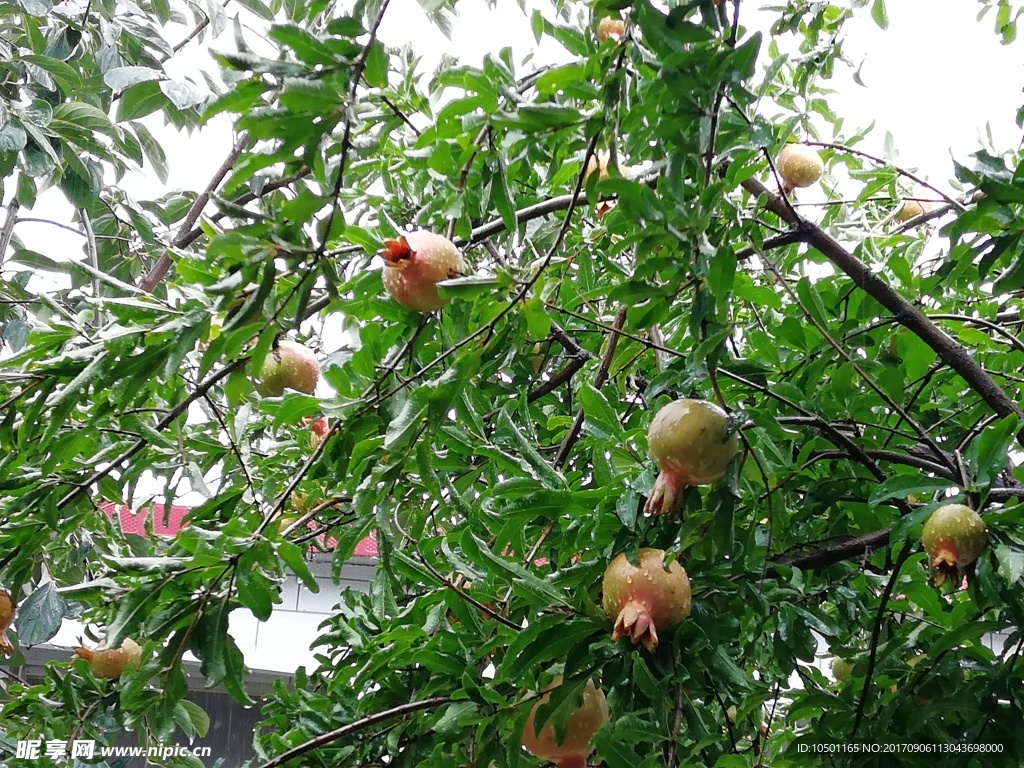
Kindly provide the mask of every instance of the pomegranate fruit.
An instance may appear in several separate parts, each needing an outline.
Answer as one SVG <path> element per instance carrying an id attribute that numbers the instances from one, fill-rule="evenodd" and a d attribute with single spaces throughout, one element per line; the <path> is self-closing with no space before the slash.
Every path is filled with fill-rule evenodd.
<path id="1" fill-rule="evenodd" d="M 908 199 L 903 204 L 895 216 L 895 220 L 902 223 L 921 215 L 931 210 L 931 205 L 926 202 L 916 200 Z"/>
<path id="2" fill-rule="evenodd" d="M 302 344 L 288 340 L 281 340 L 267 355 L 260 370 L 260 381 L 257 388 L 264 396 L 281 396 L 286 388 L 291 389 L 307 394 L 313 394 L 319 378 L 320 366 L 313 352 Z"/>
<path id="3" fill-rule="evenodd" d="M 797 188 L 803 188 L 811 186 L 821 178 L 824 166 L 819 154 L 811 147 L 801 144 L 792 143 L 784 146 L 775 162 L 776 169 L 783 182 L 783 190 L 788 193 Z"/>
<path id="4" fill-rule="evenodd" d="M 426 231 L 420 230 L 401 236 L 396 240 L 386 240 L 380 255 L 384 261 L 382 279 L 385 289 L 398 303 L 410 310 L 425 313 L 440 309 L 449 301 L 440 297 L 436 287 L 437 283 L 467 273 L 468 267 L 457 247 L 445 237 Z"/>
<path id="5" fill-rule="evenodd" d="M 111 679 L 120 677 L 127 668 L 137 669 L 141 661 L 141 648 L 131 638 L 125 638 L 120 648 L 100 650 L 78 647 L 74 651 L 74 658 L 81 658 L 87 661 L 94 676 L 103 679 Z"/>
<path id="6" fill-rule="evenodd" d="M 6 657 L 10 656 L 13 652 L 13 646 L 7 636 L 6 631 L 13 621 L 15 614 L 15 607 L 11 595 L 4 589 L 0 587 L 0 654 Z"/>
<path id="7" fill-rule="evenodd" d="M 701 400 L 679 399 L 660 409 L 652 420 L 647 434 L 651 458 L 658 464 L 659 472 L 653 491 L 645 506 L 645 512 L 649 514 L 673 514 L 679 493 L 683 487 L 710 484 L 722 478 L 739 447 L 739 440 L 736 433 L 728 434 L 728 417 L 725 411 L 713 403 Z"/>
<path id="8" fill-rule="evenodd" d="M 849 660 L 840 657 L 836 657 L 832 662 L 831 668 L 836 681 L 842 683 L 849 679 L 853 672 L 854 668 L 854 664 Z"/>
<path id="9" fill-rule="evenodd" d="M 326 438 L 330 428 L 329 420 L 325 417 L 320 417 L 312 422 L 310 429 L 310 441 L 311 447 L 315 450 Z"/>
<path id="10" fill-rule="evenodd" d="M 947 504 L 935 510 L 924 525 L 921 540 L 929 559 L 929 565 L 934 584 L 939 587 L 948 579 L 955 579 L 955 584 L 961 584 L 964 576 L 963 571 L 979 557 L 986 545 L 986 527 L 978 512 L 962 504 Z"/>
<path id="11" fill-rule="evenodd" d="M 604 611 L 615 621 L 612 637 L 613 641 L 628 635 L 634 644 L 641 643 L 652 652 L 659 642 L 658 631 L 670 631 L 689 616 L 691 607 L 691 587 L 686 572 L 677 561 L 673 561 L 666 570 L 664 566 L 664 550 L 644 548 L 638 551 L 638 566 L 631 563 L 623 552 L 615 557 L 606 569 L 602 583 Z"/>
<path id="12" fill-rule="evenodd" d="M 618 42 L 623 38 L 625 30 L 625 24 L 622 19 L 610 16 L 600 18 L 597 31 L 597 36 L 600 42 L 604 42 L 610 39 Z"/>
<path id="13" fill-rule="evenodd" d="M 538 735 L 535 728 L 535 716 L 538 708 L 548 701 L 549 695 L 545 694 L 532 708 L 525 725 L 522 738 L 522 745 L 535 756 L 553 762 L 560 768 L 585 768 L 590 740 L 603 724 L 609 721 L 609 712 L 604 693 L 589 679 L 585 686 L 582 704 L 569 718 L 564 740 L 558 743 L 552 722 L 545 723 Z M 563 677 L 559 675 L 544 690 L 549 691 L 560 686 Z"/>

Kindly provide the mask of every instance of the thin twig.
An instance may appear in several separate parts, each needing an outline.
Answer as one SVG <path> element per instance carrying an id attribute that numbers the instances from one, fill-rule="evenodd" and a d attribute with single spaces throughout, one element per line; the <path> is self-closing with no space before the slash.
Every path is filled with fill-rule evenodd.
<path id="1" fill-rule="evenodd" d="M 951 206 L 962 212 L 968 210 L 963 204 L 915 174 L 903 168 L 883 159 L 868 153 L 842 144 L 826 142 L 805 141 L 804 144 L 811 146 L 817 146 L 857 155 L 883 166 L 891 167 L 900 174 L 909 178 L 921 186 L 933 191 Z"/>
<path id="2" fill-rule="evenodd" d="M 451 701 L 449 696 L 437 696 L 404 704 L 372 714 L 354 722 L 325 733 L 286 751 L 257 767 L 260 768 L 276 768 L 312 750 L 392 718 L 401 717 L 421 711 L 436 708 Z"/>
<path id="3" fill-rule="evenodd" d="M 16 197 L 13 197 L 8 206 L 7 217 L 4 222 L 3 226 L 0 230 L 0 266 L 2 266 L 6 257 L 6 252 L 12 237 L 14 228 L 18 220 L 17 214 L 20 208 L 20 203 Z"/>
<path id="4" fill-rule="evenodd" d="M 864 716 L 867 698 L 877 659 L 878 645 L 887 604 L 891 596 L 903 566 L 913 550 L 912 543 L 908 541 L 904 545 L 893 566 L 893 570 L 881 596 L 872 631 L 870 645 L 870 651 L 864 685 L 859 700 L 853 725 L 850 736 L 850 741 L 854 739 Z"/>
<path id="5" fill-rule="evenodd" d="M 236 142 L 231 152 L 211 179 L 204 192 L 194 201 L 169 249 L 160 257 L 140 284 L 140 288 L 150 294 L 164 278 L 172 263 L 170 254 L 171 250 L 183 247 L 192 230 L 217 187 L 218 187 L 251 141 L 247 135 L 242 135 Z"/>

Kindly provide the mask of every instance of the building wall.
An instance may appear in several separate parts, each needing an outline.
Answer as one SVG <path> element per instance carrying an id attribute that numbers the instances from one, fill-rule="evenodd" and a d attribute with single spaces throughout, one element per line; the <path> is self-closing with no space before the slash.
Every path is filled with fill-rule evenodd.
<path id="1" fill-rule="evenodd" d="M 249 674 L 246 682 L 250 695 L 259 701 L 279 679 L 290 683 L 298 666 L 315 669 L 316 663 L 310 646 L 319 634 L 318 626 L 332 614 L 344 589 L 367 593 L 375 570 L 376 559 L 358 556 L 342 566 L 340 585 L 333 585 L 330 576 L 330 555 L 316 555 L 309 564 L 320 591 L 313 593 L 293 576 L 285 580 L 280 589 L 281 602 L 267 621 L 260 622 L 247 609 L 238 609 L 230 615 L 229 631 L 242 651 Z M 205 738 L 196 740 L 192 746 L 211 747 L 212 756 L 202 761 L 211 767 L 218 758 L 224 758 L 223 768 L 235 768 L 255 756 L 252 744 L 255 725 L 260 721 L 261 702 L 248 709 L 238 704 L 221 689 L 206 689 L 198 661 L 190 654 L 185 655 L 189 686 L 187 699 L 199 705 L 210 716 L 210 730 Z M 42 680 L 45 664 L 51 661 L 68 661 L 83 629 L 82 623 L 66 619 L 60 633 L 48 643 L 25 650 L 26 664 L 14 672 L 31 683 Z M 135 733 L 123 733 L 117 739 L 117 745 L 136 746 L 138 741 Z M 127 768 L 146 768 L 145 758 L 134 758 Z M 39 734 L 37 738 L 46 739 L 49 734 Z"/>

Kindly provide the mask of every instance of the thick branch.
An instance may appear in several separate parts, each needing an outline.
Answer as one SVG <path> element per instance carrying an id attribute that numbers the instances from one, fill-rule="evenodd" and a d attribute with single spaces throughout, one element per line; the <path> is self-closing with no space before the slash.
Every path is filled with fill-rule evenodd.
<path id="1" fill-rule="evenodd" d="M 934 351 L 943 362 L 959 374 L 1000 417 L 1024 415 L 1016 405 L 979 364 L 971 356 L 967 350 L 942 331 L 915 306 L 905 299 L 867 265 L 847 250 L 830 235 L 818 226 L 801 218 L 780 198 L 772 193 L 757 179 L 749 179 L 741 185 L 757 198 L 765 197 L 767 208 L 802 233 L 804 242 L 818 250 L 868 294 L 892 313 L 897 322 L 912 331 Z M 1018 439 L 1024 445 L 1024 432 Z"/>
<path id="2" fill-rule="evenodd" d="M 831 545 L 817 546 L 808 552 L 798 555 L 780 555 L 772 558 L 771 562 L 776 565 L 782 565 L 803 570 L 817 570 L 854 557 L 864 556 L 887 543 L 892 529 L 891 526 Z"/>

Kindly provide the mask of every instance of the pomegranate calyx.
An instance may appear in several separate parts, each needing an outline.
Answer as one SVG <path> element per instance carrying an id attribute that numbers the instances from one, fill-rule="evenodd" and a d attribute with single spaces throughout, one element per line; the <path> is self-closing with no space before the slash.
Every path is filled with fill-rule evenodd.
<path id="1" fill-rule="evenodd" d="M 646 503 L 644 509 L 646 515 L 666 516 L 670 519 L 674 517 L 680 488 L 688 485 L 685 479 L 679 480 L 673 473 L 661 472 L 658 476 L 651 494 Z"/>
<path id="2" fill-rule="evenodd" d="M 628 636 L 634 644 L 642 643 L 648 651 L 653 651 L 659 643 L 656 627 L 653 621 L 649 608 L 641 602 L 629 602 L 622 608 L 615 622 L 612 637 L 613 642 Z"/>
<path id="3" fill-rule="evenodd" d="M 403 235 L 396 239 L 385 240 L 383 249 L 379 254 L 388 266 L 400 269 L 404 268 L 412 257 L 415 254 L 406 237 Z"/>

